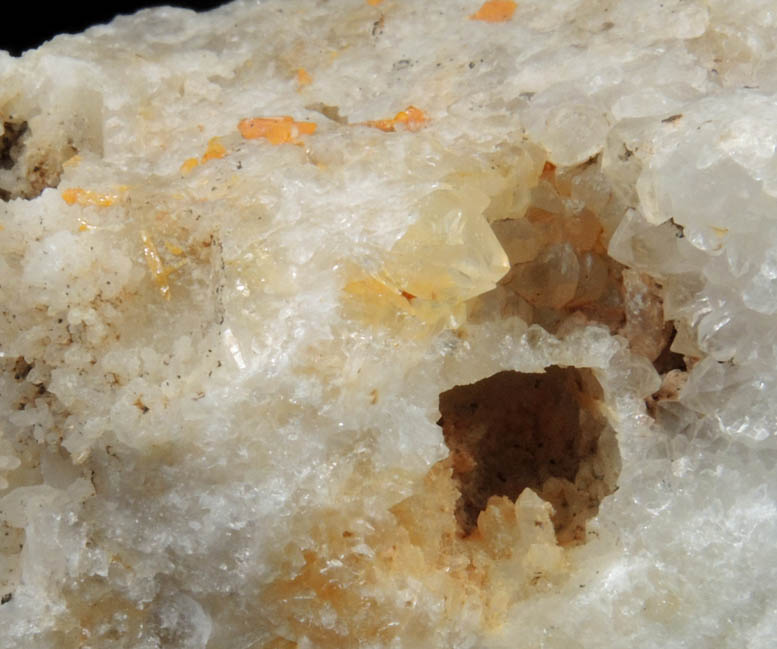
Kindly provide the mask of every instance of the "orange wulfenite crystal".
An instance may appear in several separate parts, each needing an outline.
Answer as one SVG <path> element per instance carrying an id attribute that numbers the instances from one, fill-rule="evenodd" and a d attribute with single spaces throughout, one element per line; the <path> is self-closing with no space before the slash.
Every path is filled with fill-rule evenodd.
<path id="1" fill-rule="evenodd" d="M 486 22 L 503 22 L 511 19 L 516 8 L 517 4 L 511 0 L 489 0 L 483 4 L 475 14 L 470 15 L 470 19 L 474 20 L 478 20 Z"/>
<path id="2" fill-rule="evenodd" d="M 416 131 L 420 129 L 428 120 L 428 119 L 423 111 L 413 106 L 408 106 L 405 110 L 397 113 L 394 118 L 370 121 L 364 123 L 364 125 L 376 128 L 386 132 L 391 132 L 395 131 L 398 124 L 403 124 L 407 130 Z"/>
<path id="3" fill-rule="evenodd" d="M 204 164 L 210 160 L 224 158 L 227 154 L 227 150 L 221 142 L 219 137 L 212 137 L 209 141 L 205 152 L 200 161 L 195 157 L 187 158 L 178 170 L 185 175 L 192 171 L 196 167 L 200 164 Z"/>
<path id="4" fill-rule="evenodd" d="M 291 116 L 267 118 L 249 118 L 239 121 L 238 128 L 242 136 L 247 139 L 256 139 L 264 137 L 271 143 L 276 145 L 292 141 L 301 135 L 312 134 L 316 131 L 316 124 L 312 122 L 295 122 Z"/>
<path id="5" fill-rule="evenodd" d="M 380 5 L 383 1 L 384 0 L 366 0 L 368 5 L 373 6 L 373 7 L 376 6 Z"/>
<path id="6" fill-rule="evenodd" d="M 109 194 L 102 194 L 89 190 L 85 190 L 81 188 L 67 188 L 62 193 L 62 199 L 69 205 L 78 204 L 82 206 L 92 205 L 99 207 L 109 207 L 119 198 L 117 195 Z"/>
<path id="7" fill-rule="evenodd" d="M 195 156 L 184 161 L 179 170 L 182 174 L 187 174 L 192 171 L 195 167 L 199 165 L 199 160 Z"/>
<path id="8" fill-rule="evenodd" d="M 216 159 L 223 158 L 227 152 L 226 148 L 222 145 L 218 137 L 214 137 L 209 140 L 205 153 L 202 158 L 201 162 L 204 163 L 212 159 Z"/>

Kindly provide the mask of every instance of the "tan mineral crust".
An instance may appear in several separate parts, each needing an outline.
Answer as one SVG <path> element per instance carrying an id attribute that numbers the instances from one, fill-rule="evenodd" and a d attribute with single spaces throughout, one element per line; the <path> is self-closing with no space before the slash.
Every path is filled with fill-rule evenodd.
<path id="1" fill-rule="evenodd" d="M 205 14 L 170 8 L 149 10 L 52 41 L 16 59 L 0 50 L 0 643 L 1 649 L 518 649 L 691 648 L 774 649 L 777 635 L 777 11 L 774 0 L 429 0 L 240 0 Z"/>

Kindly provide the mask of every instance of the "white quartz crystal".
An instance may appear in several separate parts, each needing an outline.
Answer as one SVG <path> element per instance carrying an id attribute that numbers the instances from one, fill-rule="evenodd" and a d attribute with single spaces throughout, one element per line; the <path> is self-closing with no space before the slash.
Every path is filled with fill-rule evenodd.
<path id="1" fill-rule="evenodd" d="M 3 649 L 585 648 L 625 647 L 769 649 L 777 636 L 777 11 L 773 0 L 530 0 L 485 2 L 478 0 L 240 0 L 205 14 L 170 8 L 148 10 L 51 42 L 17 59 L 0 50 L 0 642 Z"/>

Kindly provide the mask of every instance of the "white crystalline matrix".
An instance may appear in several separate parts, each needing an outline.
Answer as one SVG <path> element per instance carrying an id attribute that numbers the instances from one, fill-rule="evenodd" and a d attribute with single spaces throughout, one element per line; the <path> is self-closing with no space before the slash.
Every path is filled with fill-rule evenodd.
<path id="1" fill-rule="evenodd" d="M 206 14 L 161 7 L 53 41 L 16 59 L 0 51 L 0 642 L 3 649 L 605 648 L 622 647 L 769 649 L 777 630 L 777 27 L 773 0 L 558 0 L 428 0 L 240 0 Z"/>

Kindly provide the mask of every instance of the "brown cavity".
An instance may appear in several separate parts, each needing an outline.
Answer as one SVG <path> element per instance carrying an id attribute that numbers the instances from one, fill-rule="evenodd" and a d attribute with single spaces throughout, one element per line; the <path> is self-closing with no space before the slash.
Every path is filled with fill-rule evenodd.
<path id="1" fill-rule="evenodd" d="M 453 478 L 460 492 L 455 511 L 460 533 L 466 537 L 476 529 L 479 516 L 493 496 L 506 496 L 513 501 L 528 487 L 555 506 L 553 521 L 560 541 L 583 540 L 585 520 L 595 513 L 602 496 L 611 491 L 599 480 L 580 480 L 581 466 L 594 464 L 599 450 L 599 436 L 607 426 L 596 410 L 595 402 L 601 397 L 599 385 L 589 371 L 553 366 L 541 374 L 504 371 L 470 385 L 457 386 L 440 395 L 441 424 L 453 469 Z"/>
<path id="2" fill-rule="evenodd" d="M 78 152 L 69 140 L 61 145 L 34 146 L 29 151 L 32 132 L 26 120 L 10 118 L 2 122 L 3 132 L 0 136 L 0 170 L 16 170 L 15 179 L 6 179 L 5 184 L 0 186 L 0 200 L 7 201 L 18 198 L 29 199 L 37 198 L 47 187 L 56 187 L 59 183 L 63 168 L 63 161 Z"/>

